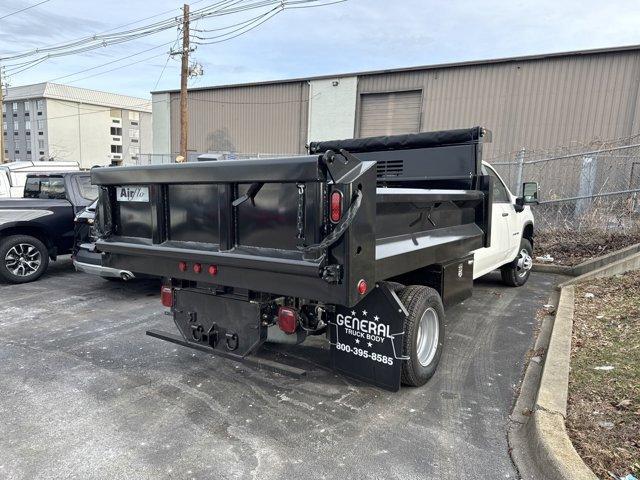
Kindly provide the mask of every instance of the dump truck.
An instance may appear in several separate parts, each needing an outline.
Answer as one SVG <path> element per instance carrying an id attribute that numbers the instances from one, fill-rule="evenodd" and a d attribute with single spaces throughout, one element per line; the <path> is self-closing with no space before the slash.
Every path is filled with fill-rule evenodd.
<path id="1" fill-rule="evenodd" d="M 495 179 L 482 163 L 482 145 L 490 139 L 490 131 L 476 127 L 468 129 L 310 143 L 307 156 L 92 169 L 92 181 L 101 188 L 96 213 L 97 249 L 104 253 L 103 262 L 106 267 L 164 277 L 160 301 L 168 308 L 180 335 L 153 330 L 148 335 L 278 371 L 276 362 L 260 359 L 260 349 L 265 342 L 301 343 L 310 336 L 326 336 L 331 367 L 346 375 L 395 392 L 403 384 L 420 387 L 434 374 L 444 347 L 445 309 L 471 296 L 477 252 L 491 252 Z M 496 257 L 489 269 L 502 268 L 515 285 L 524 283 L 529 276 L 533 232 L 528 204 L 537 201 L 537 184 L 525 184 L 525 195 L 512 199 L 513 214 L 520 216 L 517 247 Z"/>

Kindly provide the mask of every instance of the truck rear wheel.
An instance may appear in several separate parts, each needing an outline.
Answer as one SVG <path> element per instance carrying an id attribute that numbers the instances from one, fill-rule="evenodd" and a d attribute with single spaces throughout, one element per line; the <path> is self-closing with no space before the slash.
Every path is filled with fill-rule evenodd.
<path id="1" fill-rule="evenodd" d="M 12 283 L 24 283 L 34 281 L 41 277 L 47 268 L 49 260 L 47 247 L 38 239 L 34 237 L 25 235 L 14 235 L 4 238 L 0 243 L 0 280 Z"/>
<path id="2" fill-rule="evenodd" d="M 399 298 L 408 312 L 408 316 L 404 326 L 403 356 L 408 357 L 402 364 L 402 383 L 411 386 L 423 386 L 435 372 L 442 353 L 444 342 L 444 309 L 440 296 L 437 291 L 429 287 L 421 286 L 407 286 L 399 292 Z"/>
<path id="3" fill-rule="evenodd" d="M 501 275 L 504 283 L 509 286 L 518 287 L 524 285 L 527 281 L 530 275 L 532 264 L 533 249 L 529 240 L 524 237 L 521 241 L 520 247 L 516 259 L 501 268 Z"/>

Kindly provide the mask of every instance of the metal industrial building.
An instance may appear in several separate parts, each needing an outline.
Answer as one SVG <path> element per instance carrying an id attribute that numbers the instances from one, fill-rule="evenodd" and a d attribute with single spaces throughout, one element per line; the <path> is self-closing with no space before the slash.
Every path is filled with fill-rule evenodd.
<path id="1" fill-rule="evenodd" d="M 150 100 L 52 83 L 46 82 L 37 84 L 13 87 L 9 88 L 2 104 L 5 158 L 9 160 L 75 160 L 84 168 L 100 165 L 137 161 L 141 152 L 148 153 L 152 147 L 152 121 Z"/>
<path id="2" fill-rule="evenodd" d="M 540 149 L 629 136 L 639 131 L 640 46 L 622 47 L 477 61 L 234 85 L 189 89 L 189 150 L 193 152 L 282 153 L 303 153 L 306 142 L 316 140 L 458 128 L 481 125 L 493 130 L 493 143 L 486 149 L 486 158 L 510 155 L 521 148 Z M 179 91 L 153 92 L 154 154 L 175 154 L 179 149 Z"/>

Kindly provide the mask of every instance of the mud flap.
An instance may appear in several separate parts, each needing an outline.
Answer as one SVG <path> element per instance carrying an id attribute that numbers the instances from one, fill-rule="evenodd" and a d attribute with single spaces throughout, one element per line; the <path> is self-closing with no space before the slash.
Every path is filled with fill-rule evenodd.
<path id="1" fill-rule="evenodd" d="M 343 374 L 391 391 L 399 391 L 401 379 L 401 362 L 406 359 L 402 354 L 405 321 L 408 314 L 395 293 L 385 283 L 380 283 L 360 302 L 352 308 L 337 306 L 335 314 L 329 323 L 330 329 L 331 357 L 332 367 Z"/>

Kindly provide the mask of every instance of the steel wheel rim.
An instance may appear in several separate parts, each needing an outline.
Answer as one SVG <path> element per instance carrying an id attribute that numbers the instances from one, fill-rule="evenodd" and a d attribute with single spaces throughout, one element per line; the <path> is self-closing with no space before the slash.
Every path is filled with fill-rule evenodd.
<path id="1" fill-rule="evenodd" d="M 20 243 L 10 248 L 5 256 L 5 266 L 9 272 L 17 276 L 24 277 L 32 275 L 40 268 L 42 261 L 40 252 L 34 245 L 26 243 Z"/>
<path id="2" fill-rule="evenodd" d="M 424 312 L 421 317 L 418 325 L 417 340 L 417 358 L 420 364 L 425 367 L 429 365 L 433 360 L 436 354 L 438 346 L 439 329 L 438 318 L 438 314 L 433 308 L 429 307 Z"/>
<path id="3" fill-rule="evenodd" d="M 527 250 L 528 249 L 522 249 L 519 254 L 518 259 L 516 265 L 516 272 L 519 277 L 524 277 L 531 270 L 532 266 L 532 258 Z"/>

